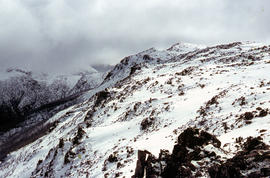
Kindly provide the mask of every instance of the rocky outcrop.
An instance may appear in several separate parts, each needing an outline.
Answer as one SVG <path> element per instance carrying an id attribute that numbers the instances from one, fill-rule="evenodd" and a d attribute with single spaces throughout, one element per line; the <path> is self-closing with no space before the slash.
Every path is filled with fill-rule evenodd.
<path id="1" fill-rule="evenodd" d="M 177 144 L 175 145 L 171 154 L 166 150 L 161 150 L 158 159 L 148 151 L 138 151 L 138 157 L 136 169 L 133 178 L 142 178 L 146 175 L 146 178 L 158 177 L 169 178 L 192 177 L 201 177 L 203 174 L 212 178 L 218 178 L 227 177 L 231 178 L 246 177 L 261 177 L 270 176 L 270 147 L 261 141 L 260 138 L 255 138 L 249 137 L 246 142 L 242 144 L 243 149 L 237 153 L 233 158 L 223 161 L 219 155 L 214 151 L 207 150 L 206 146 L 210 145 L 217 150 L 222 152 L 220 141 L 213 135 L 205 131 L 194 128 L 189 128 L 179 135 Z"/>
<path id="2" fill-rule="evenodd" d="M 243 145 L 243 150 L 238 152 L 234 157 L 219 165 L 215 165 L 211 167 L 210 167 L 208 171 L 211 178 L 228 177 L 228 178 L 249 177 L 263 177 L 270 176 L 270 147 L 264 143 L 262 142 L 260 137 L 255 138 L 249 137 L 245 143 Z"/>
<path id="3" fill-rule="evenodd" d="M 178 139 L 178 143 L 175 145 L 171 154 L 166 150 L 161 150 L 158 159 L 150 153 L 146 151 L 139 151 L 137 165 L 135 173 L 134 178 L 141 178 L 144 174 L 148 177 L 156 177 L 160 176 L 165 178 L 182 177 L 194 177 L 201 174 L 199 168 L 192 164 L 192 160 L 197 161 L 206 158 L 215 159 L 219 159 L 215 152 L 209 152 L 203 147 L 210 144 L 218 150 L 221 144 L 219 140 L 214 136 L 204 131 L 194 128 L 189 128 L 179 135 Z"/>

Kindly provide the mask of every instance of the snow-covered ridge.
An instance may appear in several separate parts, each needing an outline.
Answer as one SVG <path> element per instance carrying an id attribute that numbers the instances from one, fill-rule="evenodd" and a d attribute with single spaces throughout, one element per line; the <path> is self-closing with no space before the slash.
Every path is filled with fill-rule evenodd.
<path id="1" fill-rule="evenodd" d="M 68 73 L 64 74 L 52 73 L 45 73 L 34 71 L 36 72 L 24 70 L 19 68 L 9 68 L 5 71 L 2 71 L 0 77 L 1 75 L 0 80 L 4 81 L 10 79 L 11 77 L 24 76 L 28 76 L 39 82 L 46 82 L 48 86 L 49 85 L 56 81 L 63 82 L 61 83 L 66 83 L 69 88 L 74 88 L 74 87 L 80 79 L 81 80 L 86 77 L 89 78 L 89 82 L 91 82 L 92 88 L 96 87 L 97 86 L 101 83 L 103 79 L 103 75 L 109 70 L 111 66 L 105 66 L 104 64 L 104 71 L 99 71 L 94 68 L 95 67 L 89 66 L 87 70 L 78 70 L 78 72 Z"/>
<path id="2" fill-rule="evenodd" d="M 109 72 L 104 81 L 104 83 L 114 80 L 124 79 L 126 77 L 131 73 L 141 66 L 146 64 L 149 63 L 154 64 L 163 62 L 178 56 L 189 52 L 194 51 L 205 48 L 205 47 L 206 46 L 187 43 L 176 43 L 169 48 L 165 50 L 160 50 L 153 48 L 148 49 L 137 54 L 126 57 L 120 61 L 120 63 L 115 66 L 113 70 Z"/>
<path id="3" fill-rule="evenodd" d="M 251 43 L 233 43 L 203 48 L 177 53 L 178 46 L 174 46 L 169 50 L 160 51 L 152 49 L 126 58 L 112 70 L 101 86 L 89 95 L 90 98 L 81 103 L 60 112 L 50 119 L 46 124 L 53 123 L 50 132 L 34 142 L 10 154 L 0 166 L 0 177 L 122 177 L 131 177 L 135 172 L 138 150 L 147 150 L 157 157 L 162 149 L 166 149 L 171 154 L 178 136 L 189 127 L 195 127 L 214 135 L 220 142 L 219 148 L 212 142 L 206 142 L 199 147 L 204 153 L 213 152 L 219 159 L 214 161 L 207 157 L 189 160 L 195 170 L 190 171 L 191 176 L 202 177 L 210 177 L 208 168 L 234 157 L 236 153 L 244 148 L 248 137 L 260 137 L 265 144 L 270 144 L 270 131 L 268 127 L 270 123 L 270 115 L 269 111 L 270 105 L 270 82 L 268 75 L 270 68 L 270 45 Z M 264 159 L 251 169 L 245 168 L 240 170 L 241 176 L 246 176 L 257 171 L 257 176 L 269 168 L 269 159 Z M 188 146 L 189 153 L 194 152 Z M 269 149 L 266 145 L 263 149 Z M 164 162 L 164 168 L 168 164 Z"/>

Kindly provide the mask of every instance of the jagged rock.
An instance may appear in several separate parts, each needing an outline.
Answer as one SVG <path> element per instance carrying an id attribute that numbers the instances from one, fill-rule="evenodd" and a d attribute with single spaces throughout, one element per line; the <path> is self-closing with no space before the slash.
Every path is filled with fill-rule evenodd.
<path id="1" fill-rule="evenodd" d="M 251 138 L 253 137 L 248 137 L 246 142 L 244 144 L 244 151 L 249 152 L 250 152 L 256 149 L 267 149 L 268 146 L 260 140 L 262 140 L 262 138 L 261 137 Z"/>
<path id="2" fill-rule="evenodd" d="M 245 114 L 244 112 L 243 118 L 246 120 L 250 120 L 254 118 L 254 116 L 252 112 L 246 112 Z"/>
<path id="3" fill-rule="evenodd" d="M 110 155 L 108 159 L 108 161 L 112 163 L 113 162 L 117 162 L 118 160 L 117 155 L 114 153 Z"/>
<path id="4" fill-rule="evenodd" d="M 178 145 L 186 146 L 190 148 L 194 148 L 196 146 L 202 146 L 203 144 L 207 144 L 211 142 L 211 143 L 215 144 L 216 147 L 220 147 L 221 144 L 219 140 L 214 136 L 204 131 L 200 131 L 199 129 L 191 128 L 187 128 L 184 132 L 179 135 L 178 140 Z"/>
<path id="5" fill-rule="evenodd" d="M 130 70 L 130 75 L 134 74 L 136 71 L 141 69 L 141 67 L 137 65 L 133 66 L 132 66 Z"/>
<path id="6" fill-rule="evenodd" d="M 147 151 L 138 150 L 138 159 L 136 164 L 135 175 L 131 177 L 134 178 L 142 178 L 144 176 L 145 168 L 147 162 L 146 157 L 147 155 L 152 154 Z"/>
<path id="7" fill-rule="evenodd" d="M 62 137 L 60 140 L 59 138 L 59 148 L 63 148 L 64 146 L 64 141 Z"/>
<path id="8" fill-rule="evenodd" d="M 266 161 L 268 166 L 269 164 L 270 166 L 270 161 L 266 159 L 268 158 L 267 154 L 270 150 L 270 147 L 261 141 L 261 138 L 258 137 L 256 138 L 249 137 L 245 143 L 244 142 L 243 150 L 238 152 L 234 157 L 228 160 L 220 165 L 216 165 L 209 168 L 208 171 L 211 178 L 227 177 L 231 178 L 246 177 L 241 172 L 250 170 L 255 168 L 259 169 L 260 165 L 259 163 L 265 162 Z M 269 174 L 270 172 L 267 172 L 270 170 L 267 166 L 267 168 L 262 168 L 261 167 L 260 172 L 256 171 L 248 174 L 247 177 L 261 177 Z"/>
<path id="9" fill-rule="evenodd" d="M 265 117 L 268 113 L 268 111 L 266 110 L 261 110 L 259 114 L 259 117 Z"/>
<path id="10" fill-rule="evenodd" d="M 151 118 L 147 118 L 143 119 L 140 125 L 141 125 L 141 130 L 145 130 L 151 126 L 154 122 L 154 118 L 150 117 Z"/>
<path id="11" fill-rule="evenodd" d="M 77 132 L 76 136 L 73 138 L 73 145 L 75 145 L 79 144 L 80 141 L 85 133 L 85 132 L 82 127 L 79 126 Z"/>
<path id="12" fill-rule="evenodd" d="M 97 98 L 96 99 L 95 105 L 96 107 L 100 105 L 102 101 L 106 100 L 110 95 L 110 93 L 109 92 L 104 90 L 105 91 L 101 91 L 96 94 Z"/>
<path id="13" fill-rule="evenodd" d="M 155 158 L 151 153 L 143 151 L 138 151 L 138 157 L 137 166 L 135 172 L 134 178 L 140 178 L 140 176 L 144 175 L 144 169 L 146 172 L 146 177 L 162 177 L 166 178 L 183 177 L 194 177 L 192 171 L 196 171 L 196 167 L 190 162 L 193 160 L 200 160 L 206 157 L 211 157 L 218 158 L 214 152 L 209 152 L 203 149 L 203 145 L 212 144 L 214 147 L 219 148 L 221 144 L 219 140 L 214 136 L 204 131 L 194 128 L 187 128 L 184 132 L 180 134 L 178 138 L 178 143 L 174 146 L 171 156 L 168 151 L 164 150 L 160 150 L 159 158 Z"/>
<path id="14" fill-rule="evenodd" d="M 154 155 L 150 154 L 149 153 L 146 163 L 146 177 L 150 178 L 154 177 L 152 178 L 159 176 L 161 173 L 161 169 L 160 160 L 156 158 L 155 157 Z"/>
<path id="15" fill-rule="evenodd" d="M 211 156 L 216 157 L 216 155 L 203 150 L 202 147 L 204 145 L 211 144 L 216 147 L 219 148 L 221 144 L 219 140 L 214 136 L 204 131 L 200 131 L 199 129 L 193 128 L 187 128 L 184 132 L 179 135 L 178 140 L 178 144 L 175 145 L 171 156 L 171 160 L 168 161 L 167 166 L 164 171 L 162 175 L 164 176 L 162 177 L 188 177 L 192 176 L 191 170 L 195 170 L 196 168 L 191 163 L 192 160 L 200 160 L 207 156 Z M 200 154 L 203 152 L 205 154 Z M 182 171 L 179 171 L 179 167 L 180 169 Z"/>
<path id="16" fill-rule="evenodd" d="M 150 60 L 152 58 L 148 55 L 144 55 L 143 58 L 145 60 Z"/>
<path id="17" fill-rule="evenodd" d="M 189 67 L 180 72 L 176 73 L 176 75 L 187 76 L 185 75 L 190 75 L 194 69 L 194 67 Z"/>

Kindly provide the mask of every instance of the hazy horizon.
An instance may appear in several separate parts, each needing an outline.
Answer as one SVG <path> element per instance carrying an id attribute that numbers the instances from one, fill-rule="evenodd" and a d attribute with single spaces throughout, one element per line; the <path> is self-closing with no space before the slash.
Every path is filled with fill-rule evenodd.
<path id="1" fill-rule="evenodd" d="M 269 27 L 268 23 L 270 2 L 266 0 L 256 1 L 247 1 L 243 0 L 235 1 L 229 0 L 225 1 L 211 0 L 200 1 L 196 0 L 183 0 L 175 1 L 155 0 L 143 1 L 117 0 L 113 1 L 97 0 L 90 1 L 84 0 L 73 1 L 69 0 L 0 0 L 0 71 L 10 67 L 15 67 L 38 70 L 44 72 L 62 72 L 83 69 L 92 64 L 116 64 L 124 57 L 152 47 L 161 48 L 166 48 L 178 42 L 184 42 L 209 45 L 239 41 L 255 41 L 270 44 Z"/>

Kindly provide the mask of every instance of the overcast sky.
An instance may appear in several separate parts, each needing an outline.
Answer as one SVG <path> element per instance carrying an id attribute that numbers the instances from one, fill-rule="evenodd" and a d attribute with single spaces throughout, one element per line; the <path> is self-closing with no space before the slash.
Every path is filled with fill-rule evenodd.
<path id="1" fill-rule="evenodd" d="M 86 67 L 95 63 L 105 63 L 114 64 L 118 62 L 124 57 L 151 47 L 166 48 L 177 42 L 186 42 L 210 45 L 235 41 L 256 41 L 270 44 L 270 0 L 264 0 L 144 0 L 0 0 L 0 70 L 14 66 L 43 71 L 68 71 Z"/>

